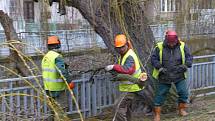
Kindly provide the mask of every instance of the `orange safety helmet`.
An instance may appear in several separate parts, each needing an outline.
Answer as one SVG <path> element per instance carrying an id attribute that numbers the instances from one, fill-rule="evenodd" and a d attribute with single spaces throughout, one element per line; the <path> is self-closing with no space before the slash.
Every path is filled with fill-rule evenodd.
<path id="1" fill-rule="evenodd" d="M 52 36 L 48 37 L 48 43 L 47 41 L 48 46 L 50 44 L 60 44 L 60 41 L 58 37 L 56 36 Z"/>
<path id="2" fill-rule="evenodd" d="M 115 47 L 121 47 L 125 45 L 126 45 L 127 41 L 126 36 L 123 34 L 118 34 L 120 35 L 116 35 L 115 40 L 114 38 Z"/>

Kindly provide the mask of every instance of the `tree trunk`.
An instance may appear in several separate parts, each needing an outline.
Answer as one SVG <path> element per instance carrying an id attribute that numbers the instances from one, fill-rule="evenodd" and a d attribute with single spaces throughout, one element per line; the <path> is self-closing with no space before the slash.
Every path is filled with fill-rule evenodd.
<path id="1" fill-rule="evenodd" d="M 19 42 L 19 39 L 15 30 L 13 26 L 13 20 L 5 13 L 1 10 L 0 11 L 0 22 L 2 26 L 3 26 L 7 41 L 8 45 L 10 49 L 10 57 L 9 55 L 10 62 L 12 66 L 13 69 L 12 70 L 23 76 L 28 76 L 28 72 L 27 72 L 25 67 L 20 57 L 17 52 L 17 51 L 13 50 L 16 49 L 21 52 L 22 48 L 21 44 L 16 43 Z"/>
<path id="2" fill-rule="evenodd" d="M 148 21 L 144 14 L 142 3 L 134 0 L 68 0 L 66 5 L 71 6 L 77 8 L 84 17 L 86 19 L 87 19 L 90 24 L 98 34 L 102 37 L 104 42 L 108 48 L 112 53 L 116 54 L 116 52 L 113 45 L 113 39 L 116 34 L 123 33 L 127 35 L 131 42 L 142 63 L 142 66 L 145 70 L 146 63 L 148 63 L 149 58 L 153 48 L 153 43 L 155 39 L 154 40 L 153 34 L 149 26 L 148 25 Z M 146 97 L 149 97 L 147 101 L 141 100 L 146 103 L 148 102 L 152 102 L 153 96 L 153 92 L 152 83 L 147 83 L 145 90 Z M 153 81 L 149 80 L 147 81 L 151 82 Z M 146 105 L 141 105 L 144 106 Z"/>
<path id="3" fill-rule="evenodd" d="M 153 49 L 153 44 L 154 40 L 153 34 L 148 24 L 148 20 L 144 15 L 143 6 L 143 2 L 136 0 L 67 0 L 65 5 L 74 7 L 78 9 L 85 19 L 87 19 L 90 24 L 94 29 L 102 38 L 105 44 L 111 52 L 115 55 L 117 55 L 113 45 L 113 40 L 115 35 L 121 33 L 126 34 L 127 38 L 131 41 L 135 51 L 139 57 L 141 61 L 142 68 L 149 73 L 149 70 L 145 69 L 146 65 L 148 62 L 151 53 Z M 145 89 L 145 93 L 148 100 L 143 100 L 141 101 L 146 104 L 142 105 L 142 107 L 149 105 L 148 102 L 152 102 L 153 94 L 152 82 L 150 77 L 148 81 L 147 85 Z M 139 104 L 141 103 L 136 103 Z"/>
<path id="4" fill-rule="evenodd" d="M 44 40 L 43 43 L 43 45 L 46 45 L 44 49 L 42 50 L 47 51 L 47 43 L 49 31 L 50 31 L 49 26 L 48 18 L 51 18 L 48 16 L 52 16 L 49 14 L 52 14 L 48 11 L 48 7 L 49 7 L 47 4 L 46 5 L 44 0 L 40 0 L 42 1 L 39 1 L 39 8 L 41 9 L 40 13 L 41 11 L 40 16 L 40 31 L 41 39 Z"/>
<path id="5" fill-rule="evenodd" d="M 111 52 L 116 53 L 114 49 L 113 43 L 113 39 L 116 34 L 122 33 L 126 34 L 131 41 L 135 50 L 137 53 L 142 63 L 144 64 L 148 62 L 148 58 L 153 48 L 153 43 L 155 39 L 154 40 L 153 34 L 149 26 L 148 25 L 148 21 L 146 17 L 144 16 L 144 12 L 142 7 L 142 3 L 132 0 L 77 0 L 71 0 L 73 1 L 68 0 L 67 4 L 70 6 L 77 8 L 81 13 L 88 21 L 98 34 L 103 38 L 104 42 Z"/>

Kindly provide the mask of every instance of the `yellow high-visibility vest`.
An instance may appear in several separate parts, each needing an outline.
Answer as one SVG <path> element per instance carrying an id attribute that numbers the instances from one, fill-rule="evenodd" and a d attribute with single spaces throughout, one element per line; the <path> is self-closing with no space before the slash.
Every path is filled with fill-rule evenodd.
<path id="1" fill-rule="evenodd" d="M 185 44 L 184 42 L 180 41 L 181 45 L 180 44 L 180 48 L 182 59 L 182 64 L 185 64 L 185 54 L 184 50 Z M 163 42 L 158 42 L 160 43 L 156 43 L 158 44 L 155 46 L 159 48 L 159 52 L 160 62 L 162 65 L 162 61 L 163 49 Z M 158 79 L 159 72 L 158 69 L 154 68 L 152 76 L 156 79 Z M 188 76 L 186 75 L 188 74 L 184 73 L 185 74 L 185 78 Z"/>
<path id="2" fill-rule="evenodd" d="M 54 51 L 50 51 L 43 57 L 42 62 L 42 73 L 44 84 L 45 90 L 54 91 L 61 91 L 66 89 L 66 85 L 63 79 L 62 79 L 60 74 L 56 67 L 55 63 L 55 59 L 58 57 L 62 57 L 63 56 L 58 53 Z"/>
<path id="3" fill-rule="evenodd" d="M 118 63 L 119 64 L 123 66 L 125 62 L 128 57 L 128 56 L 132 56 L 134 60 L 135 64 L 135 69 L 136 69 L 134 73 L 132 75 L 133 77 L 138 78 L 140 76 L 141 72 L 141 70 L 138 58 L 137 56 L 132 49 L 129 49 L 127 53 L 123 56 L 122 61 L 121 58 L 119 58 Z M 144 87 L 142 88 L 139 87 L 138 84 L 135 84 L 129 81 L 124 80 L 126 81 L 121 81 L 121 84 L 119 84 L 119 90 L 123 92 L 134 92 L 139 91 L 143 89 L 144 89 Z"/>

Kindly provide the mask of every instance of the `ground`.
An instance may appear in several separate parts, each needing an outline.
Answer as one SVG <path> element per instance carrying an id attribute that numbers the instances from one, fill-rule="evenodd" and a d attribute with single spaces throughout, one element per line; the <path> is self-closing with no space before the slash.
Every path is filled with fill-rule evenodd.
<path id="1" fill-rule="evenodd" d="M 211 95 L 209 96 L 197 98 L 190 104 L 188 109 L 189 115 L 185 117 L 178 116 L 177 113 L 178 112 L 173 112 L 165 114 L 161 114 L 161 120 L 164 121 L 215 121 L 215 95 Z M 97 117 L 92 117 L 85 120 L 86 121 L 112 121 L 112 117 L 113 117 L 112 113 L 108 113 L 106 114 L 109 115 L 102 119 L 100 119 Z M 152 121 L 153 117 L 151 116 L 144 117 L 140 115 L 133 117 L 132 121 Z"/>

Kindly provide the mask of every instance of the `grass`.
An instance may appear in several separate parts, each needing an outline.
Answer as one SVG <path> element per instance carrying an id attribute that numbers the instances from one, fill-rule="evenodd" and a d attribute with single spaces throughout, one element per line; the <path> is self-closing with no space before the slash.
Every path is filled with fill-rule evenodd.
<path id="1" fill-rule="evenodd" d="M 173 112 L 170 112 L 165 114 L 161 114 L 161 120 L 164 121 L 211 121 L 215 120 L 215 95 L 209 95 L 211 96 L 200 97 L 195 99 L 192 104 L 190 104 L 188 109 L 187 110 L 189 113 L 189 115 L 184 117 L 182 117 L 177 114 L 177 111 Z M 110 113 L 105 113 L 109 116 L 103 116 L 106 118 L 102 119 L 98 117 L 92 117 L 85 120 L 86 121 L 112 121 L 112 112 L 108 112 Z M 153 116 L 145 116 L 139 115 L 134 117 L 133 117 L 132 121 L 151 121 L 153 120 Z M 164 108 L 166 107 L 161 107 Z"/>

